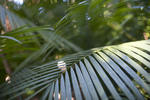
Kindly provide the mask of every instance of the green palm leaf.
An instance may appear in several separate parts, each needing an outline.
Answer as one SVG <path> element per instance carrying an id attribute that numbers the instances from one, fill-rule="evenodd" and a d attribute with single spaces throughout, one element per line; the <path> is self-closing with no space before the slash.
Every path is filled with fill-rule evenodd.
<path id="1" fill-rule="evenodd" d="M 76 100 L 80 100 L 84 99 L 89 100 L 97 100 L 101 99 L 103 100 L 114 99 L 119 100 L 123 99 L 136 100 L 134 99 L 143 100 L 149 98 L 150 92 L 150 54 L 150 40 L 141 41 L 126 43 L 120 45 L 101 47 L 103 48 L 97 48 L 86 51 L 83 51 L 63 58 L 40 66 L 31 66 L 27 68 L 23 68 L 20 72 L 13 74 L 11 78 L 11 83 L 6 83 L 2 84 L 0 88 L 1 97 L 4 98 L 14 99 L 19 96 L 23 96 L 26 97 L 26 100 L 29 100 L 37 94 L 42 93 L 41 99 L 44 100 L 52 100 L 52 99 L 56 100 L 60 99 L 63 100 L 75 98 Z M 30 91 L 34 92 L 29 95 L 29 94 Z"/>
<path id="2" fill-rule="evenodd" d="M 46 56 L 49 56 L 54 50 L 63 51 L 61 50 L 72 51 L 76 51 L 76 52 L 81 50 L 82 49 L 77 46 L 56 33 L 54 29 L 53 29 L 48 26 L 37 26 L 33 23 L 30 21 L 26 19 L 22 18 L 12 11 L 9 10 L 0 5 L 0 20 L 5 31 L 6 31 L 6 23 L 5 25 L 6 16 L 8 16 L 8 19 L 10 23 L 12 30 L 12 31 L 7 33 L 8 35 L 13 36 L 17 34 L 24 34 L 24 39 L 26 35 L 27 36 L 36 36 L 36 34 L 32 32 L 37 32 L 37 34 L 39 34 L 44 41 L 45 39 L 44 43 L 41 48 L 32 54 L 20 64 L 18 69 L 16 71 L 25 66 L 26 65 L 33 63 L 35 60 L 39 58 L 47 52 L 48 52 Z M 38 40 L 34 42 L 37 42 L 39 45 L 39 40 Z M 46 30 L 41 30 L 44 29 Z M 25 34 L 23 33 L 27 33 Z M 43 59 L 45 59 L 44 57 Z"/>
<path id="3" fill-rule="evenodd" d="M 22 27 L 26 25 L 26 27 L 29 27 L 29 29 L 26 29 L 19 31 L 20 34 L 20 32 L 23 33 L 32 32 L 30 28 L 30 27 L 34 27 L 32 28 L 33 32 L 35 30 L 40 34 L 43 39 L 54 47 L 58 49 L 61 49 L 59 48 L 63 49 L 76 51 L 80 51 L 81 49 L 77 46 L 67 40 L 61 36 L 57 34 L 56 33 L 54 29 L 49 27 L 49 29 L 50 30 L 43 31 L 39 31 L 43 28 L 44 28 L 43 26 L 39 27 L 38 27 L 33 23 L 30 21 L 26 19 L 22 18 L 16 14 L 12 11 L 10 11 L 2 6 L 0 4 L 0 20 L 5 30 L 6 28 L 5 21 L 7 15 L 9 18 L 8 17 L 11 27 L 14 31 L 15 32 L 17 31 L 18 32 L 16 29 L 17 28 L 18 28 Z M 47 28 L 48 30 L 48 27 L 46 27 Z M 29 33 L 32 34 L 34 33 Z"/>

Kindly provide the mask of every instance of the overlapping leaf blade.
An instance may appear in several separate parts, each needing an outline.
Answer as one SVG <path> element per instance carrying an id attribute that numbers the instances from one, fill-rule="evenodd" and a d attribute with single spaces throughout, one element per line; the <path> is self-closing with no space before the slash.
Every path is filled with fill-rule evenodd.
<path id="1" fill-rule="evenodd" d="M 30 21 L 19 16 L 15 13 L 14 12 L 7 9 L 1 5 L 0 6 L 0 20 L 5 31 L 8 31 L 6 30 L 7 26 L 5 24 L 5 20 L 7 15 L 9 20 L 12 31 L 13 32 L 8 32 L 7 34 L 11 35 L 11 36 L 16 34 L 24 34 L 24 38 L 25 38 L 26 35 L 36 36 L 35 31 L 41 36 L 44 41 L 44 44 L 42 44 L 41 48 L 32 54 L 20 64 L 18 69 L 15 71 L 17 71 L 21 68 L 27 65 L 32 63 L 37 59 L 44 55 L 43 59 L 41 60 L 45 61 L 45 60 L 54 50 L 63 51 L 61 50 L 73 51 L 78 52 L 76 51 L 81 51 L 81 48 L 80 48 L 74 44 L 70 42 L 61 36 L 55 33 L 54 29 L 53 29 L 48 26 L 46 27 L 41 26 L 37 27 L 35 24 Z M 34 41 L 37 42 L 41 45 L 39 42 L 40 41 Z M 41 29 L 45 29 L 46 30 L 41 30 Z M 24 30 L 24 26 L 26 26 L 25 28 Z M 25 34 L 23 33 L 27 33 L 29 34 Z M 37 40 L 38 38 L 34 39 Z M 46 55 L 44 54 L 47 53 Z M 32 40 L 31 38 L 30 40 Z"/>
<path id="2" fill-rule="evenodd" d="M 149 71 L 149 62 L 150 58 L 149 57 L 150 49 L 146 49 L 150 47 L 150 40 L 146 40 L 144 41 L 140 41 L 128 43 L 116 46 L 112 46 L 100 48 L 96 48 L 91 50 L 81 52 L 68 56 L 56 61 L 40 66 L 33 66 L 28 68 L 24 68 L 21 72 L 16 73 L 16 75 L 12 76 L 11 83 L 5 83 L 1 88 L 1 97 L 7 97 L 7 95 L 9 99 L 15 99 L 17 96 L 26 95 L 27 89 L 28 88 L 35 91 L 35 92 L 26 98 L 28 100 L 37 94 L 45 91 L 43 95 L 44 99 L 54 100 L 63 99 L 61 100 L 76 98 L 74 99 L 80 100 L 84 99 L 89 100 L 95 99 L 96 100 L 101 99 L 105 100 L 110 99 L 120 99 L 124 98 L 132 100 L 139 99 L 137 100 L 142 100 L 145 98 L 141 91 L 142 87 L 144 89 L 145 93 L 150 95 L 149 78 L 150 78 Z M 56 64 L 60 61 L 65 61 L 66 65 L 65 71 Z M 23 72 L 30 73 L 27 77 Z M 18 78 L 18 75 L 25 76 L 22 78 Z M 146 45 L 143 49 L 141 45 Z M 140 53 L 145 54 L 140 56 Z M 10 95 L 15 95 L 13 96 L 9 98 Z M 139 88 L 136 88 L 138 84 Z M 139 45 L 133 45 L 138 44 Z"/>

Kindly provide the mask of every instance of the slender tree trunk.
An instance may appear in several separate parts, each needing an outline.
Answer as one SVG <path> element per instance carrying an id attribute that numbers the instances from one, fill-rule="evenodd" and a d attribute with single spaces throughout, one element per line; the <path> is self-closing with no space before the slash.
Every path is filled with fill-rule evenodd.
<path id="1" fill-rule="evenodd" d="M 2 60 L 3 66 L 4 64 L 5 72 L 9 75 L 10 75 L 12 71 L 11 70 L 10 66 L 7 59 L 6 60 L 5 54 L 0 54 L 0 56 Z M 4 35 L 6 31 L 7 32 L 11 31 L 11 27 L 10 22 L 8 18 L 8 15 L 6 15 L 5 22 L 6 24 L 5 25 L 6 29 L 4 33 Z M 8 0 L 6 0 L 4 5 L 7 10 L 8 8 L 7 4 Z M 0 50 L 1 53 L 3 50 Z"/>
<path id="2" fill-rule="evenodd" d="M 148 40 L 148 37 L 146 33 L 144 31 L 143 36 L 144 34 L 144 39 L 147 40 Z"/>
<path id="3" fill-rule="evenodd" d="M 2 58 L 2 62 L 4 66 L 5 70 L 5 71 L 9 76 L 11 73 L 11 71 L 10 66 L 7 59 L 6 58 L 4 54 L 1 54 L 0 57 Z"/>

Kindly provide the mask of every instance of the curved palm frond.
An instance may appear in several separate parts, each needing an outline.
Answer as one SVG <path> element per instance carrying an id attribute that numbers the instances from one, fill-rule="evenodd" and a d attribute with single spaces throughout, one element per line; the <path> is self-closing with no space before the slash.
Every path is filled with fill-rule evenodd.
<path id="1" fill-rule="evenodd" d="M 69 49 L 75 51 L 79 51 L 82 49 L 80 48 L 74 44 L 68 41 L 64 38 L 55 33 L 55 30 L 53 28 L 49 28 L 49 30 L 47 31 L 37 31 L 45 41 L 49 43 L 54 43 L 52 44 L 56 47 L 54 48 L 59 48 L 57 47 L 68 50 Z M 28 20 L 20 17 L 11 11 L 10 11 L 2 6 L 0 4 L 0 20 L 5 30 L 6 28 L 6 16 L 8 16 L 8 19 L 10 23 L 11 29 L 12 27 L 12 30 L 23 26 L 28 25 L 29 28 L 29 26 L 32 27 L 38 27 L 35 24 Z"/>
<path id="2" fill-rule="evenodd" d="M 0 49 L 3 49 L 3 53 L 8 53 L 8 54 L 10 53 L 11 54 L 13 50 L 11 49 L 11 51 L 9 51 L 11 47 L 12 48 L 15 46 L 15 52 L 17 48 L 21 48 L 17 46 L 16 43 L 11 43 L 13 42 L 8 40 L 12 40 L 22 45 L 19 46 L 22 46 L 27 43 L 35 43 L 35 42 L 40 45 L 39 42 L 38 42 L 36 37 L 38 37 L 38 36 L 37 34 L 33 35 L 32 34 L 28 34 L 26 33 L 33 32 L 41 30 L 45 30 L 49 29 L 49 26 L 43 26 L 29 27 L 23 26 L 18 28 L 17 28 L 11 31 L 1 34 L 0 35 L 0 39 L 1 37 L 0 42 L 5 46 L 0 46 Z M 23 51 L 23 48 L 27 48 L 25 47 L 22 48 Z"/>
<path id="3" fill-rule="evenodd" d="M 6 97 L 10 99 L 14 99 L 19 96 L 23 95 L 23 96 L 27 97 L 26 100 L 29 100 L 37 94 L 43 92 L 41 99 L 44 100 L 52 100 L 52 99 L 56 100 L 60 99 L 63 100 L 75 98 L 76 100 L 80 100 L 84 99 L 89 100 L 99 100 L 100 98 L 103 100 L 114 99 L 119 100 L 123 99 L 136 100 L 134 99 L 140 100 L 144 100 L 145 98 L 149 98 L 150 92 L 150 40 L 143 40 L 145 41 L 140 41 L 121 44 L 122 45 L 107 46 L 105 47 L 92 49 L 87 51 L 83 51 L 63 58 L 40 66 L 33 66 L 23 69 L 19 72 L 13 75 L 9 83 L 4 83 L 0 88 L 0 97 Z M 29 96 L 29 92 L 31 93 Z"/>
<path id="4" fill-rule="evenodd" d="M 77 46 L 64 38 L 61 36 L 55 33 L 55 30 L 49 27 L 49 30 L 47 25 L 46 29 L 48 30 L 40 30 L 44 28 L 45 27 L 39 26 L 39 27 L 35 25 L 35 24 L 28 20 L 20 17 L 11 11 L 10 11 L 2 6 L 0 4 L 0 20 L 2 24 L 2 25 L 6 32 L 6 30 L 7 26 L 5 20 L 6 22 L 6 16 L 8 16 L 8 19 L 10 23 L 11 29 L 12 27 L 13 32 L 9 32 L 7 33 L 14 34 L 27 33 L 27 32 L 32 35 L 32 34 L 35 35 L 34 33 L 31 33 L 36 31 L 42 38 L 43 40 L 44 38 L 45 42 L 39 50 L 35 52 L 30 56 L 22 63 L 20 64 L 19 68 L 23 67 L 28 64 L 34 61 L 42 55 L 43 55 L 47 52 L 50 54 L 46 56 L 49 56 L 54 50 L 63 51 L 61 50 L 72 51 L 81 51 L 82 49 Z M 26 28 L 27 29 L 23 29 L 19 28 L 24 26 L 26 25 L 26 27 L 29 27 L 28 29 Z M 19 31 L 16 29 L 20 29 Z M 31 27 L 33 28 L 30 29 L 30 28 Z"/>

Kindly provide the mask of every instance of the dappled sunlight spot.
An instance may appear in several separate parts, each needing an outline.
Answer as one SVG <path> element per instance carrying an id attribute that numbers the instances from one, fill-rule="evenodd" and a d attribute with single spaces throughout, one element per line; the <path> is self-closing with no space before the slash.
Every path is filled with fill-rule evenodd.
<path id="1" fill-rule="evenodd" d="M 6 81 L 9 85 L 11 83 L 10 76 L 8 74 L 5 79 L 5 83 Z"/>
<path id="2" fill-rule="evenodd" d="M 107 11 L 104 11 L 104 17 L 108 17 L 112 14 L 109 10 L 105 10 Z"/>
<path id="3" fill-rule="evenodd" d="M 63 61 L 58 61 L 57 66 L 62 70 L 60 71 L 64 71 L 62 72 L 66 71 L 66 63 Z"/>
<path id="4" fill-rule="evenodd" d="M 58 94 L 58 99 L 60 100 L 61 98 L 61 96 L 59 92 Z M 55 92 L 53 95 L 54 99 L 55 97 Z"/>
<path id="5" fill-rule="evenodd" d="M 29 89 L 31 88 L 26 88 L 26 93 L 27 95 L 31 95 L 36 91 Z"/>
<path id="6" fill-rule="evenodd" d="M 24 2 L 24 0 L 10 0 L 8 1 L 13 2 L 17 4 L 22 5 Z"/>
<path id="7" fill-rule="evenodd" d="M 61 54 L 57 55 L 56 54 L 55 59 L 59 59 L 63 57 L 63 55 L 59 55 Z"/>
<path id="8" fill-rule="evenodd" d="M 61 95 L 62 94 L 58 93 L 58 100 L 61 100 Z M 71 100 L 75 100 L 75 98 L 73 96 Z M 55 92 L 53 95 L 54 99 L 55 97 Z M 66 98 L 66 100 L 70 100 L 68 99 Z"/>

